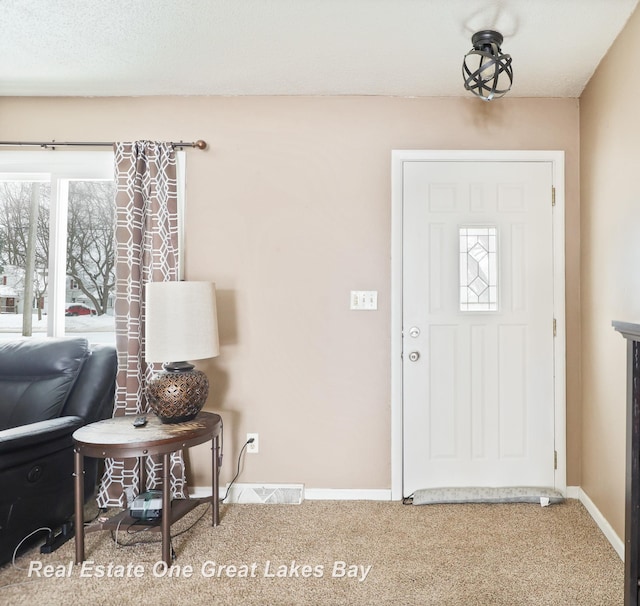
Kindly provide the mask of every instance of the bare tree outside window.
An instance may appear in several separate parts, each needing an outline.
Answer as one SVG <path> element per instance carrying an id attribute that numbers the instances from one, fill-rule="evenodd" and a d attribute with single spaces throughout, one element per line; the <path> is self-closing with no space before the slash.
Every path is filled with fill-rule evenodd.
<path id="1" fill-rule="evenodd" d="M 82 181 L 70 183 L 69 194 L 67 247 L 67 275 L 72 279 L 73 283 L 84 295 L 98 315 L 106 314 L 112 308 L 115 283 L 115 245 L 114 238 L 115 216 L 115 186 L 113 182 Z"/>
<path id="2" fill-rule="evenodd" d="M 0 313 L 17 315 L 7 321 L 0 314 L 0 327 L 7 327 L 11 332 L 18 331 L 25 336 L 30 336 L 34 330 L 39 331 L 44 330 L 43 315 L 44 301 L 47 293 L 48 269 L 50 186 L 45 183 L 13 182 L 0 182 L 0 272 L 3 279 L 0 288 Z M 25 301 L 32 313 L 24 314 Z M 34 311 L 37 315 L 36 322 L 32 322 Z"/>
<path id="3" fill-rule="evenodd" d="M 0 331 L 31 335 L 31 325 L 34 332 L 45 332 L 49 298 L 50 210 L 51 189 L 49 183 L 32 184 L 28 182 L 8 181 L 0 183 Z M 69 186 L 67 213 L 68 217 L 66 250 L 65 331 L 86 333 L 113 332 L 113 311 L 115 280 L 114 266 L 115 186 L 112 181 L 70 181 Z M 33 225 L 34 218 L 38 226 Z"/>

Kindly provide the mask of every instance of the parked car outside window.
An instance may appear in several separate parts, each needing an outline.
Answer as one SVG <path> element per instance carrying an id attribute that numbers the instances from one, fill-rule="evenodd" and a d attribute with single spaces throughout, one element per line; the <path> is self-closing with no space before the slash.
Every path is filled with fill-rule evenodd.
<path id="1" fill-rule="evenodd" d="M 65 316 L 95 315 L 97 313 L 95 309 L 92 309 L 85 305 L 81 304 L 73 304 L 66 308 L 65 312 Z"/>

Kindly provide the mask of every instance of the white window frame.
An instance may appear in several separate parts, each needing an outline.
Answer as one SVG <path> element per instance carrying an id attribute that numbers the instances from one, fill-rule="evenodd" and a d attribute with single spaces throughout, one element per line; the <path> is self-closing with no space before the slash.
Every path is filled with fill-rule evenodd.
<path id="1" fill-rule="evenodd" d="M 48 268 L 49 276 L 49 290 L 47 316 L 47 336 L 59 337 L 65 335 L 65 301 L 67 205 L 60 202 L 68 200 L 69 182 L 73 180 L 114 180 L 113 152 L 16 151 L 12 152 L 0 152 L 0 181 L 12 180 L 49 182 L 51 187 L 50 214 L 50 232 Z"/>
<path id="2" fill-rule="evenodd" d="M 65 335 L 65 289 L 66 271 L 67 203 L 62 204 L 61 200 L 68 201 L 69 182 L 83 180 L 114 180 L 114 151 L 62 151 L 58 150 L 36 151 L 0 151 L 0 181 L 32 181 L 49 182 L 51 187 L 49 262 L 49 304 L 47 312 L 47 336 L 60 337 Z M 179 277 L 183 275 L 183 254 L 184 230 L 185 166 L 186 153 L 182 151 L 176 152 L 177 164 L 178 217 L 179 229 Z"/>

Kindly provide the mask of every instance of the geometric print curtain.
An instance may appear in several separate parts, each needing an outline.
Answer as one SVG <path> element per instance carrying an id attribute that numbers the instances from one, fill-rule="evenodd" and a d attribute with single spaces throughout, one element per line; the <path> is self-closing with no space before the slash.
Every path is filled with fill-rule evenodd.
<path id="1" fill-rule="evenodd" d="M 146 364 L 145 359 L 145 284 L 155 281 L 174 281 L 179 279 L 178 221 L 176 163 L 175 151 L 172 144 L 146 141 L 138 141 L 131 143 L 115 143 L 116 217 L 116 290 L 115 305 L 116 345 L 118 353 L 118 367 L 114 416 L 145 414 L 148 410 L 145 392 L 145 386 L 153 371 L 162 369 L 160 364 Z M 138 459 L 106 459 L 105 470 L 97 498 L 99 507 L 125 507 L 128 499 L 146 490 L 162 486 L 162 458 L 146 457 L 144 468 L 140 468 Z M 174 499 L 187 497 L 184 463 L 182 451 L 171 455 L 170 470 L 171 494 Z"/>

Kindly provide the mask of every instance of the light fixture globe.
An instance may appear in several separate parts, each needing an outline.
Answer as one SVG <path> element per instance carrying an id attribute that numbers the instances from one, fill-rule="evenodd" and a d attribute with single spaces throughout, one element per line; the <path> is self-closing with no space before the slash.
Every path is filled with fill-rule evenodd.
<path id="1" fill-rule="evenodd" d="M 510 90 L 513 82 L 513 76 L 512 59 L 510 55 L 502 53 L 501 48 L 503 37 L 500 33 L 492 30 L 486 30 L 475 33 L 472 37 L 473 49 L 465 55 L 462 68 L 465 89 L 486 101 L 501 97 Z"/>

